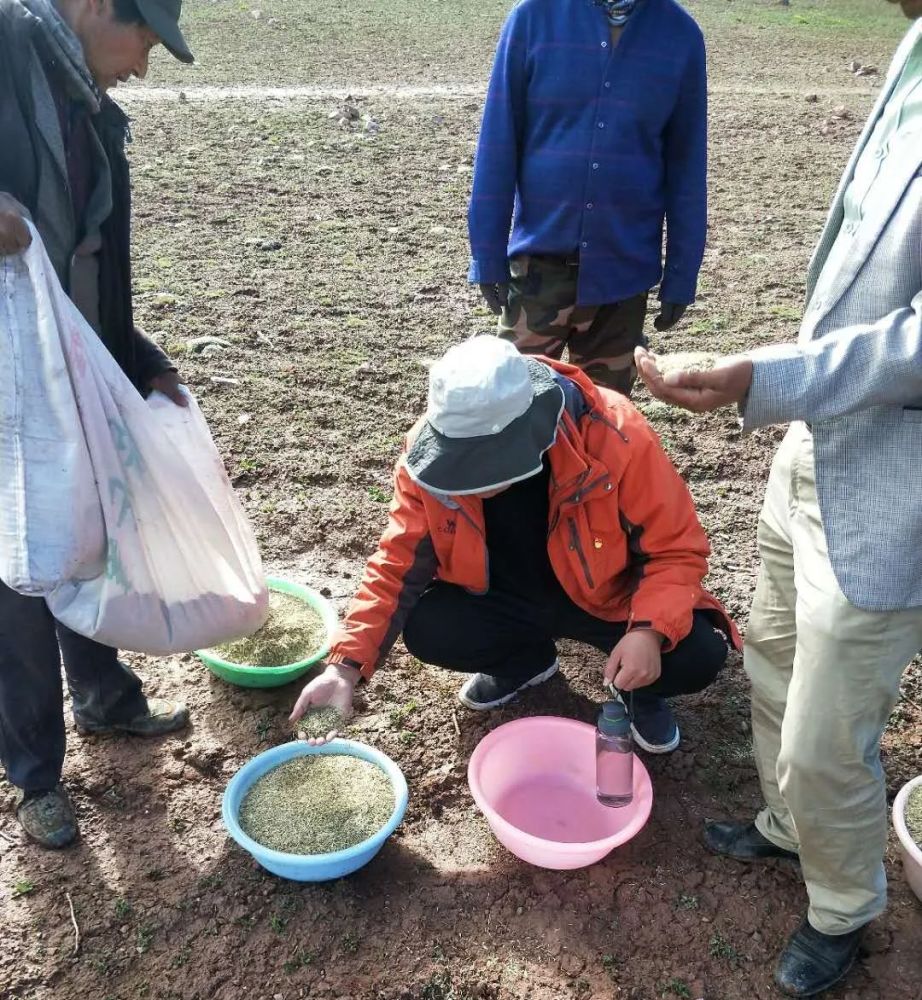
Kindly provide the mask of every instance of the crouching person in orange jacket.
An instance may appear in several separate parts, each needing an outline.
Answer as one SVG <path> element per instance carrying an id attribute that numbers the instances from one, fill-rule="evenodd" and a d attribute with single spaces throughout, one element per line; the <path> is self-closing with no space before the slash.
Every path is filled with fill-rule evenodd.
<path id="1" fill-rule="evenodd" d="M 523 357 L 505 340 L 484 335 L 452 347 L 431 369 L 427 414 L 413 427 L 397 466 L 389 522 L 334 642 L 324 672 L 305 686 L 292 715 L 294 721 L 310 706 L 333 706 L 349 717 L 356 683 L 372 676 L 401 632 L 407 649 L 421 661 L 470 675 L 458 695 L 470 710 L 487 710 L 506 704 L 525 688 L 544 682 L 559 669 L 554 640 L 571 637 L 608 653 L 603 678 L 623 692 L 633 692 L 634 735 L 639 745 L 654 754 L 674 751 L 681 737 L 666 698 L 700 691 L 714 680 L 739 636 L 720 604 L 702 588 L 710 549 L 688 491 L 640 412 L 621 394 L 594 385 L 577 368 L 545 359 Z"/>

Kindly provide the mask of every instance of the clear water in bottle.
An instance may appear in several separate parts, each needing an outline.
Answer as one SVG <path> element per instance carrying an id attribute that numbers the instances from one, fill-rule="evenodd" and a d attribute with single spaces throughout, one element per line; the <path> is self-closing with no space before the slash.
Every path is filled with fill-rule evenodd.
<path id="1" fill-rule="evenodd" d="M 633 771 L 634 749 L 628 714 L 621 701 L 611 701 L 604 704 L 598 718 L 596 740 L 596 780 L 598 802 L 610 807 L 623 807 L 633 800 Z"/>

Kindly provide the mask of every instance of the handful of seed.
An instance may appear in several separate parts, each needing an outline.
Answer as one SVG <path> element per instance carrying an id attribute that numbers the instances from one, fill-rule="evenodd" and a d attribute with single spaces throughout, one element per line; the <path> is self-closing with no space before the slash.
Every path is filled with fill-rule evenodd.
<path id="1" fill-rule="evenodd" d="M 291 595 L 272 590 L 269 594 L 269 615 L 265 624 L 252 635 L 215 647 L 210 651 L 226 662 L 242 665 L 265 667 L 286 666 L 309 658 L 323 646 L 326 639 L 326 627 L 318 612 L 303 600 Z"/>
<path id="2" fill-rule="evenodd" d="M 240 825 L 246 834 L 265 847 L 290 854 L 311 855 L 344 850 L 365 840 L 383 827 L 394 809 L 395 801 L 390 780 L 382 769 L 369 761 L 343 754 L 312 754 L 297 757 L 268 772 L 255 782 L 242 801 L 239 816 Z"/>
<path id="3" fill-rule="evenodd" d="M 319 739 L 324 738 L 332 731 L 341 731 L 345 721 L 340 711 L 334 707 L 325 706 L 308 708 L 298 721 L 294 727 L 297 737 L 305 739 Z"/>
<path id="4" fill-rule="evenodd" d="M 716 367 L 721 360 L 721 356 L 717 354 L 708 352 L 677 352 L 673 353 L 655 356 L 656 367 L 663 376 L 680 372 L 696 372 L 709 371 Z"/>
<path id="5" fill-rule="evenodd" d="M 916 786 L 908 796 L 905 809 L 905 820 L 909 834 L 918 846 L 922 849 L 922 786 Z"/>

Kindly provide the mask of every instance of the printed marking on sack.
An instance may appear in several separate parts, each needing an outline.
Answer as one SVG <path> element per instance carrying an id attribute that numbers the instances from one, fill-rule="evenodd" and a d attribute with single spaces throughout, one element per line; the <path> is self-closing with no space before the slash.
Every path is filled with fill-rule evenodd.
<path id="1" fill-rule="evenodd" d="M 126 593 L 131 589 L 129 581 L 119 554 L 118 543 L 115 539 L 110 539 L 108 547 L 106 573 L 106 578 L 121 587 Z"/>

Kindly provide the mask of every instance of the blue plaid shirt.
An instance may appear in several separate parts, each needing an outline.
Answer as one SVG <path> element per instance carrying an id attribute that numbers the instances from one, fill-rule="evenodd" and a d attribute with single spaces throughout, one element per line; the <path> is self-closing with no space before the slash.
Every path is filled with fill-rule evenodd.
<path id="1" fill-rule="evenodd" d="M 508 258 L 520 254 L 579 255 L 578 304 L 593 305 L 619 301 L 656 286 L 661 281 L 660 299 L 685 304 L 693 302 L 706 238 L 706 176 L 707 112 L 705 46 L 698 24 L 673 0 L 640 0 L 614 48 L 605 13 L 590 0 L 522 0 L 512 10 L 502 29 L 489 86 L 476 158 L 469 214 L 472 283 L 503 283 L 509 280 Z M 664 221 L 667 231 L 665 269 L 662 258 Z"/>

